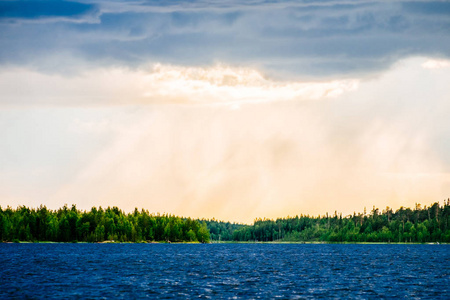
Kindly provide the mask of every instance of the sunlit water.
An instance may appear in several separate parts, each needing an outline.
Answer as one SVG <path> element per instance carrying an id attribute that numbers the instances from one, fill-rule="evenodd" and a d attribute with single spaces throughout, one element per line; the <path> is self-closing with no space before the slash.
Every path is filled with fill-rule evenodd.
<path id="1" fill-rule="evenodd" d="M 1 277 L 0 298 L 99 298 L 236 298 L 240 299 L 255 298 L 280 298 L 285 299 L 308 298 L 408 298 L 450 299 L 450 245 L 355 245 L 323 244 L 319 245 L 301 244 L 0 244 L 0 271 Z"/>

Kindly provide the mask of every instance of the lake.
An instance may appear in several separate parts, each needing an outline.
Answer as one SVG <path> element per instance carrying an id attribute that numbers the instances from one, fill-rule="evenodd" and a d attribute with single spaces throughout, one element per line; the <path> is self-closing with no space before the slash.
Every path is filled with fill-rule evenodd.
<path id="1" fill-rule="evenodd" d="M 395 298 L 450 299 L 450 245 L 405 245 L 337 244 L 0 244 L 0 271 L 1 277 L 0 298 L 152 298 L 227 298 L 248 299 L 347 298 Z"/>

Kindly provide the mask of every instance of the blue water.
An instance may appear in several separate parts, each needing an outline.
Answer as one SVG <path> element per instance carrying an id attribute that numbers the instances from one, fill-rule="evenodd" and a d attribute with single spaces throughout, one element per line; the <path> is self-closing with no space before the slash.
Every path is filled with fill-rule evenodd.
<path id="1" fill-rule="evenodd" d="M 0 244 L 0 298 L 150 298 L 235 298 L 240 299 L 269 298 L 293 299 L 300 298 L 398 298 L 450 299 L 450 245 L 356 245 L 322 244 L 318 245 L 302 244 Z"/>

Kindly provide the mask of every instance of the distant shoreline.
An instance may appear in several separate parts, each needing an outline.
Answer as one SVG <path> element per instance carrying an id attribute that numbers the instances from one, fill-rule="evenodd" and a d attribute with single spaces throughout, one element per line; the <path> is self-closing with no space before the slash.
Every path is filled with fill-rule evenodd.
<path id="1" fill-rule="evenodd" d="M 357 245 L 449 245 L 450 243 L 442 242 L 426 242 L 422 243 L 416 242 L 390 242 L 392 243 L 384 242 L 337 242 L 315 241 L 296 242 L 296 241 L 288 242 L 290 241 L 269 241 L 265 242 L 259 241 L 223 241 L 219 242 L 215 241 L 212 241 L 208 243 L 194 242 L 177 242 L 155 241 L 127 242 L 112 241 L 94 242 L 75 241 L 71 242 L 38 241 L 17 241 L 15 242 L 5 241 L 0 242 L 0 243 L 5 244 L 294 244 L 317 245 L 322 245 L 326 244 L 330 245 L 337 244 L 344 245 L 342 244 Z"/>
<path id="2" fill-rule="evenodd" d="M 428 206 L 415 205 L 414 209 L 402 207 L 394 211 L 390 206 L 380 211 L 375 205 L 371 211 L 344 216 L 336 211 L 332 214 L 312 216 L 302 214 L 291 217 L 272 219 L 255 219 L 253 224 L 247 225 L 208 219 L 197 219 L 181 217 L 168 214 L 155 214 L 143 209 L 127 213 L 116 207 L 98 208 L 94 207 L 89 211 L 80 211 L 74 203 L 70 208 L 66 205 L 56 210 L 50 210 L 43 206 L 35 209 L 22 206 L 15 209 L 8 207 L 4 209 L 0 208 L 0 240 L 10 242 L 28 241 L 33 242 L 44 242 L 48 241 L 69 243 L 76 242 L 103 243 L 121 242 L 126 243 L 200 243 L 219 242 L 331 244 L 335 243 L 346 244 L 419 244 L 450 243 L 450 199 L 446 199 L 441 206 L 438 201 Z"/>

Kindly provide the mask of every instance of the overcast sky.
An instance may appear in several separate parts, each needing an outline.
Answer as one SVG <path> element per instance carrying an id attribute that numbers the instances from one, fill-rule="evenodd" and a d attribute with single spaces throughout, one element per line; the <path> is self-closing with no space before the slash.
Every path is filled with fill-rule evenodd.
<path id="1" fill-rule="evenodd" d="M 58 208 L 66 202 L 87 210 L 94 206 L 117 206 L 129 212 L 135 207 L 187 216 L 249 222 L 258 217 L 284 217 L 288 215 L 362 212 L 364 208 L 412 206 L 417 202 L 426 205 L 450 197 L 450 1 L 230 1 L 0 1 L 0 205 Z"/>

